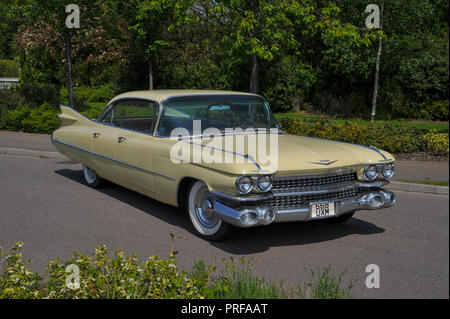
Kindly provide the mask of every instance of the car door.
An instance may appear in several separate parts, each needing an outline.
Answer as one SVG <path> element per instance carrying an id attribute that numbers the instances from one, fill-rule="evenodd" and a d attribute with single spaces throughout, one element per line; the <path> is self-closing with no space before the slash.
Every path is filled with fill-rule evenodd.
<path id="1" fill-rule="evenodd" d="M 116 135 L 116 159 L 121 162 L 119 175 L 125 185 L 143 193 L 154 192 L 154 177 L 152 163 L 152 143 L 155 138 L 153 135 L 154 126 L 158 115 L 159 105 L 153 101 L 127 99 L 126 101 L 122 101 L 115 104 L 112 122 Z"/>
<path id="2" fill-rule="evenodd" d="M 91 135 L 92 143 L 91 150 L 93 154 L 92 158 L 93 160 L 93 167 L 99 175 L 114 182 L 119 182 L 118 178 L 120 170 L 120 166 L 116 159 L 117 139 L 118 134 L 116 130 L 118 130 L 112 126 L 112 118 L 115 110 L 112 108 L 105 115 L 100 122 L 95 125 Z"/>

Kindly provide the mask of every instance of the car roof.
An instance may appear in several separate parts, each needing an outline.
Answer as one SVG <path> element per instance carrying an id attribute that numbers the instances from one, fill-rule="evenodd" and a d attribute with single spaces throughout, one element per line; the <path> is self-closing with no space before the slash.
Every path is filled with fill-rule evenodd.
<path id="1" fill-rule="evenodd" d="M 169 97 L 181 96 L 204 95 L 217 95 L 232 94 L 245 95 L 260 96 L 252 93 L 233 91 L 217 90 L 146 90 L 144 91 L 134 91 L 123 93 L 115 97 L 107 103 L 108 105 L 117 100 L 127 98 L 132 98 L 149 99 L 154 101 L 159 102 Z"/>

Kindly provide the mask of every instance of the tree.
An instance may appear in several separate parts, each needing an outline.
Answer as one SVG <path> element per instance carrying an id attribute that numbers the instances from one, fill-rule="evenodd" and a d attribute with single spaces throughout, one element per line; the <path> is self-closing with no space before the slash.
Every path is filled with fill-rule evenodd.
<path id="1" fill-rule="evenodd" d="M 127 11 L 133 13 L 128 15 L 132 20 L 130 23 L 139 52 L 147 59 L 148 66 L 149 90 L 154 89 L 154 66 L 156 62 L 158 51 L 162 48 L 168 47 L 169 43 L 166 39 L 165 35 L 171 25 L 174 25 L 174 21 L 186 10 L 188 1 L 179 2 L 175 0 L 133 0 L 129 2 Z"/>
<path id="2" fill-rule="evenodd" d="M 128 27 L 125 23 L 112 8 L 111 1 L 97 1 L 81 0 L 77 2 L 80 8 L 81 16 L 80 29 L 68 29 L 65 24 L 66 16 L 65 7 L 73 1 L 47 0 L 36 0 L 23 7 L 18 8 L 28 21 L 19 30 L 17 41 L 20 52 L 26 56 L 32 55 L 36 52 L 43 50 L 54 60 L 59 62 L 61 66 L 72 58 L 81 64 L 99 68 L 121 61 L 125 58 L 123 53 L 129 42 L 129 36 Z M 69 82 L 69 101 L 73 102 L 73 90 L 71 82 L 71 76 L 67 75 Z M 71 63 L 69 63 L 67 72 L 71 71 Z M 68 54 L 71 47 L 72 55 Z"/>

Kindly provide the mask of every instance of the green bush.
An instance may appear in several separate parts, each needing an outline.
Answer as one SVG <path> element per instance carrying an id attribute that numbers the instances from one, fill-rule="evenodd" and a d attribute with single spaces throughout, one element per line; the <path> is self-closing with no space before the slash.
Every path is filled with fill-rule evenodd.
<path id="1" fill-rule="evenodd" d="M 435 151 L 445 149 L 444 137 L 448 138 L 448 134 L 443 133 L 435 143 L 431 143 L 424 130 L 396 125 L 383 125 L 361 124 L 355 121 L 338 122 L 333 122 L 325 120 L 310 120 L 288 119 L 281 119 L 280 124 L 285 132 L 293 134 L 330 139 L 376 147 L 392 153 L 406 153 L 425 152 L 440 153 L 442 156 L 448 154 L 448 146 L 447 152 Z"/>
<path id="2" fill-rule="evenodd" d="M 438 133 L 435 131 L 431 131 L 424 135 L 423 137 L 426 143 L 428 153 L 435 155 L 444 155 L 449 154 L 449 134 L 442 133 Z"/>
<path id="3" fill-rule="evenodd" d="M 18 78 L 19 76 L 19 66 L 16 61 L 10 60 L 0 60 L 0 77 L 7 77 Z"/>
<path id="4" fill-rule="evenodd" d="M 57 117 L 57 112 L 52 105 L 45 103 L 37 108 L 32 108 L 28 106 L 23 106 L 6 112 L 0 119 L 0 129 L 3 129 L 13 131 L 19 131 L 37 133 L 45 133 L 49 134 L 59 127 L 59 120 Z"/>
<path id="5" fill-rule="evenodd" d="M 6 253 L 0 248 L 0 298 L 64 299 L 71 298 L 81 299 L 94 298 L 110 299 L 147 298 L 160 299 L 165 298 L 176 299 L 209 298 L 287 298 L 293 297 L 310 298 L 349 298 L 352 287 L 341 288 L 341 276 L 335 278 L 330 272 L 328 268 L 310 283 L 307 289 L 301 287 L 297 290 L 284 288 L 282 284 L 276 285 L 253 275 L 250 269 L 250 263 L 241 258 L 241 266 L 236 266 L 233 260 L 226 264 L 226 270 L 221 272 L 214 266 L 207 266 L 201 261 L 197 262 L 190 272 L 179 269 L 175 258 L 176 252 L 171 252 L 168 259 L 162 259 L 157 256 L 152 256 L 140 264 L 137 255 L 126 256 L 124 252 L 116 250 L 111 257 L 105 245 L 98 245 L 91 257 L 76 252 L 66 260 L 57 259 L 48 263 L 45 279 L 41 275 L 30 270 L 31 260 L 27 263 L 23 261 L 23 243 L 19 242 Z M 78 274 L 73 271 L 78 268 Z M 74 279 L 78 275 L 78 280 Z"/>
<path id="6" fill-rule="evenodd" d="M 263 80 L 263 94 L 270 103 L 272 110 L 277 111 L 288 111 L 292 109 L 297 110 L 304 110 L 310 107 L 305 105 L 305 97 L 308 101 L 308 93 L 313 85 L 315 84 L 316 78 L 310 67 L 299 62 L 297 58 L 293 56 L 288 56 L 281 59 L 274 68 Z"/>
<path id="7" fill-rule="evenodd" d="M 23 83 L 16 89 L 19 94 L 23 96 L 25 100 L 24 104 L 31 106 L 39 106 L 45 103 L 49 104 L 56 110 L 58 107 L 60 102 L 59 97 L 59 87 L 53 84 L 39 83 Z"/>
<path id="8" fill-rule="evenodd" d="M 83 86 L 75 87 L 74 90 L 75 99 L 79 101 L 92 102 L 102 102 L 106 103 L 115 96 L 116 96 L 119 91 L 118 87 L 112 84 L 105 84 L 98 87 L 89 87 Z M 64 101 L 68 100 L 68 92 L 67 88 L 61 88 L 59 93 L 60 95 L 60 100 Z"/>
<path id="9" fill-rule="evenodd" d="M 394 118 L 415 119 L 419 119 L 433 121 L 447 121 L 449 113 L 449 100 L 441 100 L 428 103 L 414 103 L 394 105 L 392 110 L 392 114 Z"/>
<path id="10" fill-rule="evenodd" d="M 12 109 L 18 108 L 20 106 L 24 105 L 26 100 L 25 99 L 17 90 L 13 89 L 0 89 L 0 118 L 2 118 L 6 112 Z"/>

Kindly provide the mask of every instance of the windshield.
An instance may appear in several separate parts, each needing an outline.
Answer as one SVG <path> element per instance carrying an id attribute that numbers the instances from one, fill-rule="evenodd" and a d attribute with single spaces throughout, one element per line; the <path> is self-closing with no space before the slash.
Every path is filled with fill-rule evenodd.
<path id="1" fill-rule="evenodd" d="M 222 132 L 226 129 L 233 129 L 238 128 L 245 129 L 249 128 L 260 129 L 279 128 L 277 123 L 271 112 L 267 102 L 262 98 L 257 96 L 243 95 L 207 95 L 203 96 L 193 96 L 173 97 L 164 102 L 164 107 L 157 133 L 160 136 L 170 136 L 173 129 L 182 128 L 188 131 L 189 135 L 193 135 L 194 121 L 201 125 L 201 131 L 210 128 L 216 128 Z"/>

